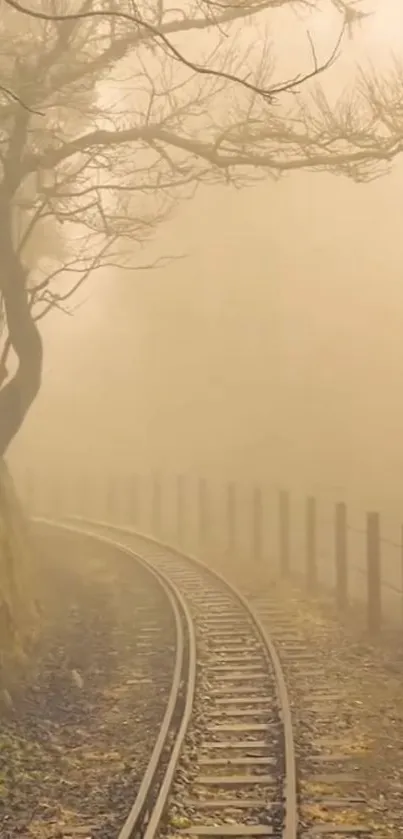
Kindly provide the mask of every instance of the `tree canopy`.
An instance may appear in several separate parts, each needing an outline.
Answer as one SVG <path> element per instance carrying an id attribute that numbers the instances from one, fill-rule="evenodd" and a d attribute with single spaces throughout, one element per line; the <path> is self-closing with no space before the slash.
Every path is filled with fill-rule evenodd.
<path id="1" fill-rule="evenodd" d="M 359 86 L 335 106 L 312 84 L 336 62 L 345 36 L 365 14 L 349 0 L 300 0 L 189 0 L 177 7 L 162 0 L 30 0 L 0 0 L 0 216 L 2 365 L 0 375 L 0 453 L 4 455 L 41 386 L 42 344 L 36 322 L 54 307 L 63 307 L 93 271 L 107 265 L 134 269 L 144 264 L 141 249 L 180 201 L 192 197 L 199 184 L 228 183 L 240 188 L 258 179 L 300 169 L 329 170 L 363 181 L 379 174 L 402 149 L 401 73 L 397 65 L 387 84 L 362 74 Z M 271 13 L 279 8 L 333 7 L 337 19 L 332 50 L 322 61 L 308 30 L 311 65 L 292 78 L 277 79 L 272 44 L 267 28 Z M 12 347 L 20 363 L 16 372 L 8 375 L 7 358 Z"/>

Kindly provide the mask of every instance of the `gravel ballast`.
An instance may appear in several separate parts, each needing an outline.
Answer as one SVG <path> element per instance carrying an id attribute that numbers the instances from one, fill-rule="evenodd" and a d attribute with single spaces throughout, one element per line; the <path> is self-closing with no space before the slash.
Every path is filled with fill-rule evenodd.
<path id="1" fill-rule="evenodd" d="M 339 824 L 341 828 L 352 821 L 368 829 L 372 836 L 393 839 L 403 835 L 403 648 L 400 632 L 391 630 L 375 643 L 363 629 L 362 615 L 358 609 L 343 618 L 337 614 L 326 596 L 310 598 L 296 585 L 274 579 L 264 567 L 249 567 L 223 560 L 220 564 L 221 572 L 248 596 L 251 603 L 261 602 L 267 590 L 267 602 L 280 607 L 305 649 L 313 654 L 315 665 L 314 675 L 305 672 L 302 665 L 287 665 L 284 655 L 283 662 L 292 703 L 297 757 L 300 767 L 301 827 L 309 828 L 321 822 Z M 345 810 L 322 807 L 318 799 L 324 796 L 363 798 L 363 803 L 351 803 Z M 310 771 L 314 774 L 327 773 L 352 775 L 350 783 L 316 784 L 309 778 Z M 335 759 L 324 767 L 316 761 L 318 754 L 332 755 Z M 312 700 L 313 693 L 325 699 Z"/>

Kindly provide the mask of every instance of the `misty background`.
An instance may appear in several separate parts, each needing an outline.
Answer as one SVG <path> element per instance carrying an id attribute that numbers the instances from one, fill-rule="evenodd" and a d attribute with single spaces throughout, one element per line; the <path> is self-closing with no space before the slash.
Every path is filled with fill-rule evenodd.
<path id="1" fill-rule="evenodd" d="M 362 185 L 322 173 L 295 173 L 276 182 L 268 180 L 240 192 L 231 187 L 200 189 L 195 198 L 179 207 L 171 221 L 157 231 L 155 242 L 143 252 L 143 264 L 165 255 L 182 256 L 163 268 L 131 272 L 109 269 L 91 280 L 75 300 L 77 307 L 72 317 L 56 312 L 43 323 L 45 346 L 44 386 L 8 458 L 18 474 L 28 466 L 39 471 L 138 472 L 187 473 L 280 485 L 337 499 L 344 498 L 383 510 L 403 511 L 403 284 L 402 267 L 403 167 L 397 163 L 390 176 Z M 330 71 L 325 84 L 337 94 L 353 80 L 356 61 L 369 54 L 376 68 L 386 67 L 391 50 L 397 49 L 403 25 L 403 12 L 396 1 L 384 1 L 373 17 L 365 21 L 338 65 Z M 274 27 L 275 42 L 298 62 L 298 45 L 280 17 Z M 331 26 L 318 22 L 323 51 L 331 42 Z"/>

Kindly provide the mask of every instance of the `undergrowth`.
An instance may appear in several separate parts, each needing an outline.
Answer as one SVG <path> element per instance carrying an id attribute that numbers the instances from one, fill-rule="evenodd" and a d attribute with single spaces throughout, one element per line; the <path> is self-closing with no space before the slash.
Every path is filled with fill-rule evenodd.
<path id="1" fill-rule="evenodd" d="M 4 461 L 0 461 L 0 688 L 2 692 L 21 676 L 28 665 L 39 626 L 39 614 L 35 589 L 34 558 L 34 548 L 30 538 L 29 523 L 22 509 L 12 480 Z"/>

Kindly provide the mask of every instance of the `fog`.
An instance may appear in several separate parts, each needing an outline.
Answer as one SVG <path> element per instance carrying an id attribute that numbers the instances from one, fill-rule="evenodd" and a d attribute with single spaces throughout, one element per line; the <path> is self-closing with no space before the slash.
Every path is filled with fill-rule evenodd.
<path id="1" fill-rule="evenodd" d="M 397 163 L 389 176 L 364 185 L 322 173 L 294 173 L 277 182 L 267 181 L 242 191 L 222 187 L 201 189 L 192 201 L 181 204 L 171 221 L 159 229 L 154 243 L 143 252 L 142 265 L 164 255 L 178 256 L 165 267 L 127 272 L 110 269 L 87 283 L 72 317 L 56 312 L 44 322 L 45 366 L 43 389 L 11 451 L 10 461 L 17 471 L 29 465 L 39 470 L 119 471 L 176 473 L 183 472 L 293 487 L 319 495 L 351 498 L 380 509 L 403 508 L 403 404 L 402 387 L 403 347 L 402 324 L 403 300 L 401 230 L 403 203 L 403 168 Z M 329 85 L 342 90 L 355 59 L 368 54 L 382 62 L 397 43 L 398 23 L 403 21 L 398 2 L 385 3 L 363 27 L 355 48 L 348 44 L 345 61 L 331 71 Z M 330 38 L 324 27 L 324 48 Z"/>

